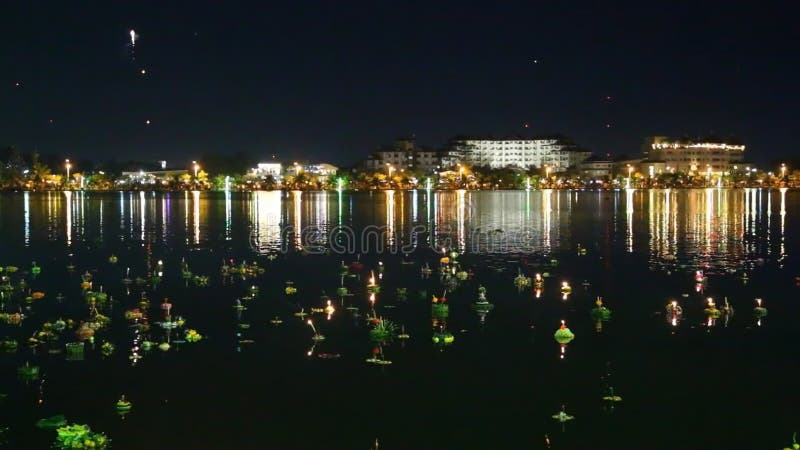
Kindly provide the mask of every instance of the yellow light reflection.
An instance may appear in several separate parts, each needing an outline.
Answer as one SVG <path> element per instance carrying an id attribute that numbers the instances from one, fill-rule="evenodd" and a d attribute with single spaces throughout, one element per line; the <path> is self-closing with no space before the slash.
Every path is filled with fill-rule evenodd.
<path id="1" fill-rule="evenodd" d="M 635 189 L 629 188 L 626 191 L 626 211 L 627 225 L 626 235 L 627 251 L 631 254 L 633 251 L 634 238 L 633 221 L 633 217 L 634 207 L 633 196 Z"/>
<path id="2" fill-rule="evenodd" d="M 64 195 L 66 200 L 66 234 L 67 246 L 71 246 L 72 240 L 72 191 L 64 191 Z"/>
<path id="3" fill-rule="evenodd" d="M 194 244 L 200 244 L 200 191 L 192 191 L 193 215 L 193 228 Z"/>
<path id="4" fill-rule="evenodd" d="M 457 191 L 457 218 L 458 247 L 462 252 L 466 247 L 465 237 L 466 233 L 465 228 L 466 204 L 466 192 L 463 188 Z"/>
<path id="5" fill-rule="evenodd" d="M 786 254 L 785 243 L 785 231 L 786 209 L 786 193 L 788 188 L 784 187 L 780 189 L 780 256 L 781 260 Z"/>
<path id="6" fill-rule="evenodd" d="M 550 241 L 551 237 L 551 225 L 552 203 L 552 197 L 553 189 L 542 189 L 542 212 L 543 210 L 542 243 L 543 251 L 549 252 L 551 245 Z"/>
<path id="7" fill-rule="evenodd" d="M 140 238 L 142 242 L 142 245 L 144 245 L 145 238 L 146 218 L 145 209 L 146 203 L 145 192 L 140 190 L 139 200 L 140 204 Z"/>
<path id="8" fill-rule="evenodd" d="M 257 191 L 252 194 L 251 201 L 252 242 L 255 249 L 260 253 L 266 253 L 270 251 L 279 249 L 281 236 L 280 226 L 281 214 L 281 201 L 282 203 L 281 191 Z"/>
<path id="9" fill-rule="evenodd" d="M 232 230 L 232 210 L 231 193 L 228 189 L 225 192 L 225 240 L 231 240 L 232 238 L 231 234 Z"/>
<path id="10" fill-rule="evenodd" d="M 392 247 L 395 243 L 395 229 L 394 225 L 395 219 L 395 190 L 385 190 L 385 204 L 386 210 L 385 214 L 386 224 L 386 242 L 389 247 Z"/>
<path id="11" fill-rule="evenodd" d="M 28 191 L 26 191 L 23 196 L 24 206 L 24 243 L 27 248 L 30 244 L 30 196 Z"/>
<path id="12" fill-rule="evenodd" d="M 295 248 L 299 250 L 302 249 L 302 191 L 292 191 L 293 198 L 294 214 L 293 220 L 294 234 L 294 242 Z"/>

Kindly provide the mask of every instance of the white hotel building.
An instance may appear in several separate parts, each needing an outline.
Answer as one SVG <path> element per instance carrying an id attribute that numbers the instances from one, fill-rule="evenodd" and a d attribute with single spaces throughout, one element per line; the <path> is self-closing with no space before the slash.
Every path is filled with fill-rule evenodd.
<path id="1" fill-rule="evenodd" d="M 742 163 L 744 159 L 745 146 L 737 143 L 733 143 L 718 139 L 673 139 L 659 136 L 646 139 L 643 153 L 648 160 L 661 161 L 671 170 L 688 173 L 697 172 L 709 172 L 717 174 L 729 173 L 735 165 Z"/>
<path id="2" fill-rule="evenodd" d="M 550 167 L 556 173 L 578 165 L 584 160 L 591 156 L 591 152 L 576 149 L 572 144 L 562 137 L 556 137 L 526 138 L 518 137 L 496 138 L 483 138 L 459 137 L 452 140 L 449 147 L 458 153 L 461 161 L 473 166 L 481 166 L 494 168 L 515 167 L 526 169 L 533 167 L 541 168 Z"/>

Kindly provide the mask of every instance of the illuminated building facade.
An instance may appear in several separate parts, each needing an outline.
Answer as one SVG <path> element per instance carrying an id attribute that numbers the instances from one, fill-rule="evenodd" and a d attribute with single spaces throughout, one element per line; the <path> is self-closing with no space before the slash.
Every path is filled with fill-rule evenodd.
<path id="1" fill-rule="evenodd" d="M 515 137 L 489 138 L 457 137 L 450 142 L 450 149 L 461 154 L 461 161 L 473 166 L 478 166 L 494 168 L 515 167 L 524 169 L 550 167 L 556 173 L 578 165 L 591 156 L 590 152 L 578 149 L 563 137 L 554 136 L 552 137 L 530 138 Z"/>
<path id="2" fill-rule="evenodd" d="M 731 172 L 735 166 L 742 163 L 744 159 L 745 146 L 740 144 L 717 139 L 672 139 L 665 137 L 653 137 L 646 140 L 643 149 L 646 159 L 662 161 L 670 171 L 685 172 L 708 172 L 716 174 L 723 174 Z"/>
<path id="3" fill-rule="evenodd" d="M 434 150 L 424 148 L 417 145 L 413 137 L 397 139 L 392 145 L 382 147 L 372 153 L 364 163 L 365 169 L 376 170 L 387 170 L 387 166 L 391 166 L 393 170 L 414 170 L 429 173 L 435 171 L 440 164 L 441 160 L 439 153 Z"/>

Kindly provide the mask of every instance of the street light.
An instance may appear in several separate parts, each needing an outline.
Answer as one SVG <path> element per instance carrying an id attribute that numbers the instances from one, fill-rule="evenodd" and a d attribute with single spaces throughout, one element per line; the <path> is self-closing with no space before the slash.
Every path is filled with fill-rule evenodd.
<path id="1" fill-rule="evenodd" d="M 786 168 L 787 170 L 785 163 L 783 163 L 782 162 L 781 167 L 782 178 L 785 178 L 786 174 Z"/>
<path id="2" fill-rule="evenodd" d="M 390 163 L 386 163 L 387 167 L 388 177 L 391 178 L 391 174 L 394 169 L 392 165 Z"/>
<path id="3" fill-rule="evenodd" d="M 192 161 L 194 173 L 195 180 L 197 177 L 199 166 L 196 161 Z"/>

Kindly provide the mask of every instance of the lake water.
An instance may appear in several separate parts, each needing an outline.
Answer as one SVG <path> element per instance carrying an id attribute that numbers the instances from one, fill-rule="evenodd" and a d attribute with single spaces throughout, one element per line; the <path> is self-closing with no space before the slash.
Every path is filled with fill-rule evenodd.
<path id="1" fill-rule="evenodd" d="M 334 192 L 176 193 L 9 193 L 0 195 L 0 265 L 20 266 L 10 281 L 23 280 L 46 297 L 26 303 L 24 290 L 4 295 L 3 309 L 27 316 L 20 325 L 0 323 L 0 337 L 19 341 L 18 351 L 0 354 L 0 417 L 9 449 L 45 449 L 56 434 L 33 426 L 38 419 L 58 414 L 110 435 L 113 449 L 374 449 L 389 449 L 784 448 L 800 425 L 795 401 L 800 308 L 796 283 L 800 195 L 795 191 L 703 189 L 663 191 Z M 81 288 L 81 274 L 89 271 L 93 285 L 113 298 L 97 307 L 112 323 L 87 343 L 82 360 L 65 357 L 64 344 L 78 340 L 73 329 L 64 330 L 53 342 L 32 348 L 26 342 L 47 320 L 86 320 L 90 313 Z M 370 340 L 367 318 L 373 311 L 366 286 L 372 270 L 380 287 L 373 306 L 377 315 L 401 324 L 410 337 L 378 345 Z M 265 272 L 247 279 L 221 276 L 220 265 L 229 260 L 257 262 Z M 469 279 L 443 281 L 438 272 L 442 251 L 453 252 Z M 150 301 L 148 329 L 125 318 L 126 310 L 137 307 L 144 294 Z M 541 292 L 514 286 L 517 274 L 547 273 Z M 186 326 L 172 330 L 161 329 L 163 297 L 170 298 L 172 317 L 183 316 Z M 449 318 L 432 320 L 431 297 L 442 295 L 448 283 Z M 613 312 L 611 320 L 597 324 L 590 313 L 598 295 Z M 721 309 L 726 298 L 734 312 L 710 319 L 704 311 L 710 296 Z M 576 338 L 563 348 L 552 336 L 564 319 Z M 473 306 L 482 285 L 494 309 L 479 315 Z M 195 275 L 208 275 L 208 286 L 199 286 L 181 276 L 182 259 Z M 38 380 L 22 380 L 16 370 L 27 362 L 40 368 Z M 134 405 L 122 419 L 113 406 L 123 393 Z M 340 264 L 358 260 L 364 267 L 341 279 Z M 433 343 L 432 334 L 446 330 L 455 338 L 449 345 Z M 186 327 L 204 335 L 199 343 L 181 343 Z M 327 306 L 322 294 L 329 295 L 336 312 L 294 315 Z M 172 343 L 168 351 L 141 349 L 143 341 Z M 136 283 L 153 271 L 164 272 L 158 285 Z M 681 317 L 668 314 L 664 307 L 674 299 L 683 309 Z M 563 424 L 551 417 L 563 407 L 574 419 Z M 610 386 L 623 401 L 611 404 L 602 400 Z M 753 312 L 759 297 L 770 314 L 759 319 Z M 308 318 L 326 339 L 314 342 Z M 569 281 L 573 292 L 563 299 L 561 281 Z M 34 260 L 43 269 L 38 277 L 28 273 Z M 100 350 L 105 341 L 116 347 L 107 357 Z M 703 270 L 705 283 L 695 284 L 695 270 Z M 257 295 L 234 308 L 256 285 Z M 353 295 L 336 296 L 341 282 Z M 420 272 L 426 262 L 434 270 L 429 278 Z M 298 292 L 286 295 L 287 280 Z M 393 364 L 369 364 L 374 357 Z"/>

